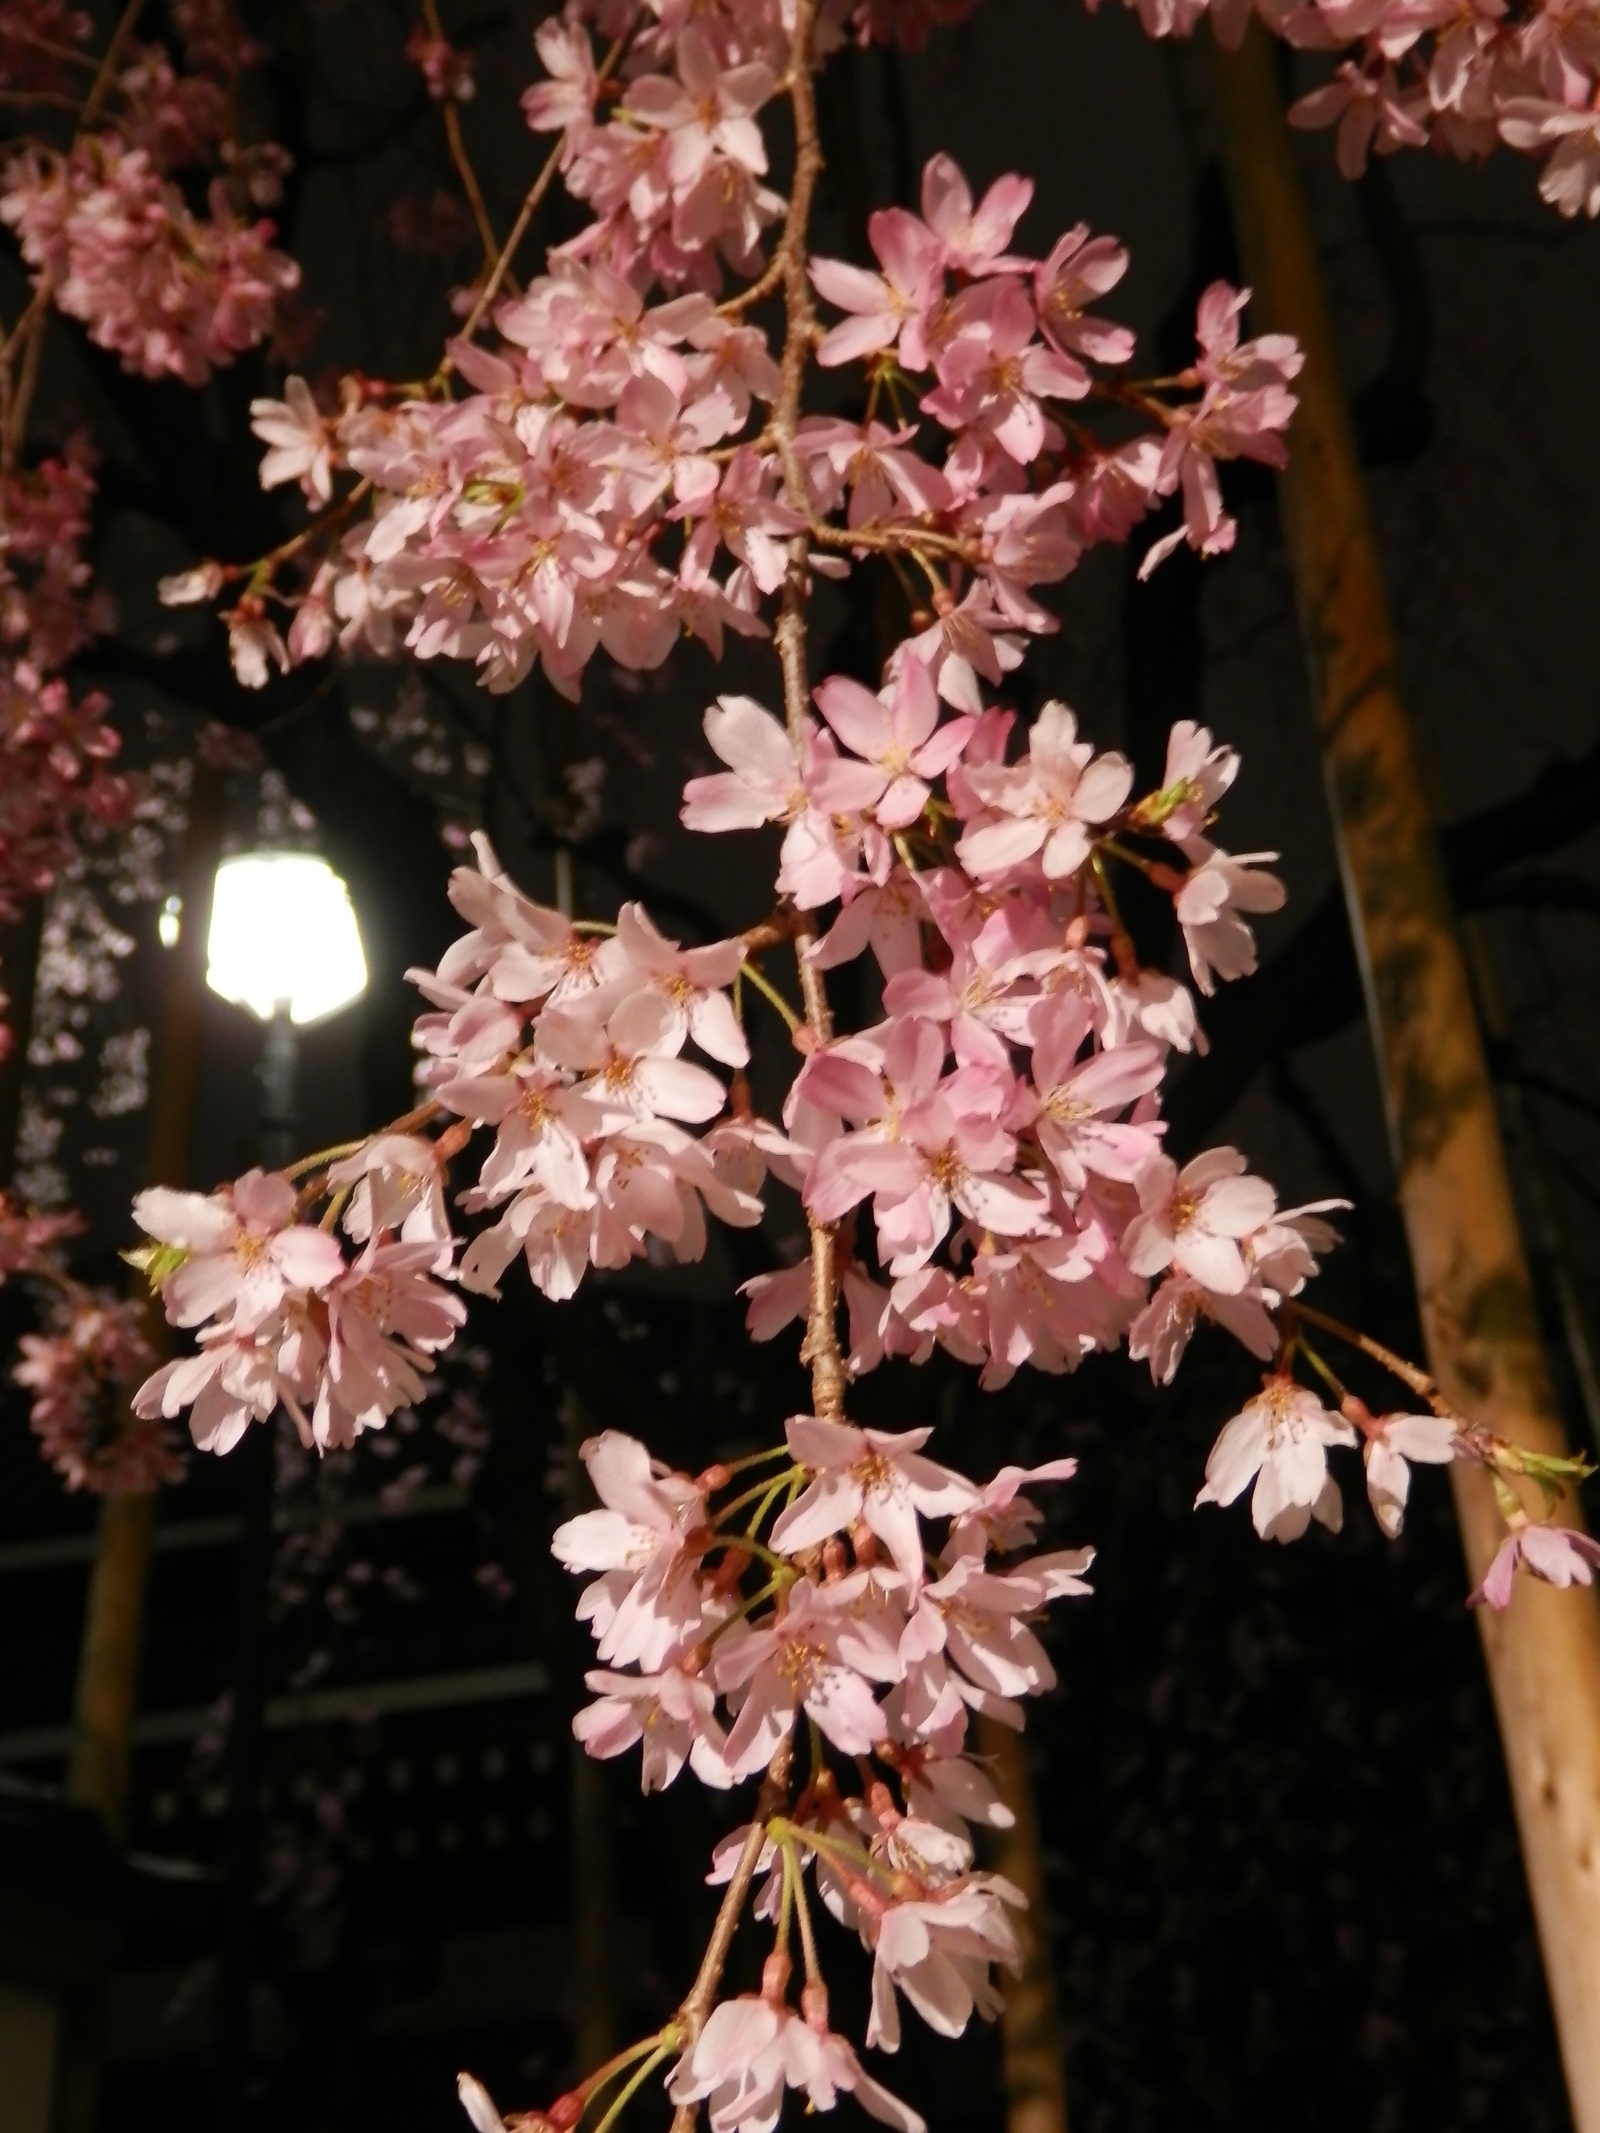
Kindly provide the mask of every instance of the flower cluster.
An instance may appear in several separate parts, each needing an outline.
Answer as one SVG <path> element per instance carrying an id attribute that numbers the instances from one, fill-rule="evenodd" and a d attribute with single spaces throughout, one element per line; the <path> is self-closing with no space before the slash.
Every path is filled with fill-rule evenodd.
<path id="1" fill-rule="evenodd" d="M 272 245 L 273 225 L 240 217 L 220 179 L 212 185 L 206 215 L 197 215 L 143 147 L 131 147 L 109 133 L 81 142 L 65 155 L 35 149 L 13 157 L 0 175 L 0 220 L 14 230 L 26 261 L 64 314 L 84 322 L 96 344 L 118 353 L 126 367 L 148 378 L 174 376 L 194 385 L 268 336 L 281 298 L 299 284 L 299 268 Z"/>
<path id="2" fill-rule="evenodd" d="M 46 674 L 57 671 L 110 622 L 110 606 L 106 594 L 94 586 L 91 566 L 84 555 L 96 492 L 95 455 L 86 438 L 77 433 L 59 456 L 48 456 L 25 470 L 13 470 L 0 479 L 0 643 L 4 655 Z"/>
<path id="3" fill-rule="evenodd" d="M 819 1902 L 871 1952 L 875 1969 L 867 2043 L 892 2052 L 900 2044 L 900 1995 L 944 2036 L 998 2010 L 992 1966 L 1021 1967 L 1010 1911 L 1023 1900 L 1001 1877 L 974 1872 L 970 1821 L 1005 1826 L 1011 1815 L 965 1742 L 971 1713 L 1020 1728 L 1023 1700 L 1054 1685 L 1054 1669 L 1031 1624 L 1052 1600 L 1083 1593 L 1093 1550 L 1025 1554 L 1041 1520 L 1023 1485 L 1069 1479 L 1074 1462 L 1062 1459 L 1030 1472 L 1008 1466 L 983 1488 L 926 1456 L 927 1428 L 893 1434 L 803 1415 L 788 1421 L 784 1447 L 691 1477 L 662 1468 L 639 1441 L 610 1430 L 581 1449 L 602 1506 L 561 1526 L 552 1546 L 568 1570 L 593 1577 L 578 1603 L 606 1665 L 586 1677 L 597 1700 L 577 1715 L 573 1730 L 590 1754 L 609 1758 L 641 1745 L 644 1790 L 671 1784 L 685 1765 L 716 1788 L 789 1765 L 802 1719 L 811 1739 L 809 1779 L 793 1810 L 767 1823 L 754 1872 L 765 1881 L 755 1912 L 778 1921 L 778 1943 L 762 1995 L 718 2008 L 667 2079 L 675 2102 L 710 2098 L 714 2126 L 766 2125 L 785 2078 L 778 2041 L 790 2023 L 815 2032 L 787 2079 L 826 2109 L 810 2074 L 820 2035 L 853 2078 L 831 2077 L 894 2125 L 914 2122 L 862 2076 L 853 2051 L 787 2003 L 787 1924 L 810 1872 Z M 741 1830 L 722 1849 L 712 1878 L 726 1880 L 746 1836 Z M 924 1522 L 949 1521 L 936 1558 L 925 1553 Z M 737 1480 L 780 1462 L 776 1471 L 713 1508 Z M 829 1752 L 858 1774 L 859 1792 L 843 1792 Z M 808 1988 L 820 1986 L 808 1929 Z"/>
<path id="4" fill-rule="evenodd" d="M 141 1325 L 142 1307 L 134 1302 L 87 1297 L 55 1302 L 45 1331 L 22 1335 L 12 1378 L 32 1394 L 30 1419 L 44 1457 L 71 1491 L 84 1489 L 97 1494 L 146 1493 L 181 1478 L 182 1466 L 164 1427 L 128 1413 L 128 1390 L 154 1359 Z"/>
<path id="5" fill-rule="evenodd" d="M 275 143 L 243 143 L 236 134 L 238 73 L 264 55 L 242 30 L 228 0 L 207 0 L 170 11 L 177 51 L 129 36 L 118 40 L 116 69 L 90 123 L 64 148 L 24 138 L 0 166 L 0 221 L 12 229 L 39 293 L 139 375 L 194 383 L 270 337 L 283 299 L 299 285 L 297 265 L 272 245 L 273 227 L 252 211 L 276 201 L 287 159 Z M 31 0 L 0 33 L 0 68 L 9 68 L 14 55 L 56 64 L 89 27 L 44 0 Z M 214 170 L 200 213 L 178 175 Z"/>
<path id="6" fill-rule="evenodd" d="M 82 825 L 107 825 L 125 819 L 131 801 L 129 784 L 110 767 L 120 749 L 120 738 L 106 720 L 108 699 L 95 692 L 74 703 L 65 680 L 43 680 L 30 664 L 0 661 L 0 920 L 15 918 L 21 904 L 46 893 L 76 850 L 76 833 Z"/>
<path id="7" fill-rule="evenodd" d="M 434 1355 L 451 1341 L 466 1315 L 462 1302 L 445 1285 L 454 1249 L 443 1215 L 432 1148 L 396 1137 L 375 1151 L 365 1149 L 333 1179 L 353 1256 L 330 1230 L 302 1223 L 294 1184 L 282 1174 L 253 1171 L 212 1196 L 153 1187 L 135 1201 L 135 1218 L 155 1243 L 131 1256 L 158 1289 L 170 1321 L 198 1331 L 199 1353 L 164 1364 L 140 1386 L 133 1403 L 136 1415 L 172 1418 L 189 1409 L 191 1434 L 200 1449 L 227 1452 L 250 1424 L 285 1406 L 307 1445 L 348 1446 L 363 1429 L 380 1427 L 395 1409 L 421 1400 Z"/>
<path id="8" fill-rule="evenodd" d="M 0 86 L 15 96 L 61 96 L 78 86 L 73 69 L 74 50 L 89 38 L 93 25 L 89 13 L 67 5 L 65 0 L 13 0 L 0 15 Z"/>
<path id="9" fill-rule="evenodd" d="M 299 585 L 279 587 L 276 564 L 199 567 L 164 584 L 169 602 L 203 599 L 247 575 L 246 593 L 228 615 L 236 671 L 247 684 L 333 648 L 471 660 L 492 690 L 514 687 L 535 663 L 569 697 L 598 650 L 627 668 L 654 668 L 687 630 L 720 655 L 725 632 L 765 634 L 764 604 L 781 590 L 796 535 L 814 542 L 812 569 L 837 572 L 888 548 L 918 558 L 935 583 L 919 646 L 945 700 L 968 710 L 1020 660 L 1025 637 L 1057 626 L 1035 591 L 1066 576 L 1089 545 L 1121 538 L 1166 496 L 1182 496 L 1181 526 L 1151 550 L 1146 569 L 1183 541 L 1212 556 L 1234 539 L 1216 468 L 1240 457 L 1281 465 L 1299 351 L 1285 338 L 1240 339 L 1244 294 L 1219 282 L 1200 300 L 1197 363 L 1155 387 L 1122 380 L 1133 336 L 1092 309 L 1127 270 L 1123 247 L 1079 225 L 1038 260 L 1009 249 L 1033 186 L 1002 177 L 976 205 L 958 167 L 937 155 L 924 172 L 921 215 L 886 209 L 868 225 L 881 273 L 820 259 L 809 269 L 819 295 L 845 313 L 817 350 L 822 365 L 865 364 L 866 417 L 810 416 L 772 435 L 782 373 L 766 337 L 737 300 L 713 304 L 719 257 L 755 274 L 759 229 L 783 203 L 730 181 L 766 168 L 755 112 L 774 92 L 769 32 L 740 43 L 733 13 L 683 28 L 671 47 L 676 74 L 636 75 L 607 126 L 591 122 L 598 75 L 587 28 L 572 19 L 544 24 L 539 47 L 552 76 L 525 98 L 531 124 L 557 133 L 566 182 L 599 216 L 524 293 L 496 310 L 497 352 L 462 339 L 449 355 L 470 393 L 390 401 L 355 378 L 325 416 L 301 379 L 253 409 L 267 487 L 296 480 L 320 522 L 292 545 Z M 1144 429 L 1106 443 L 1082 419 L 1091 399 L 1135 412 Z M 751 205 L 736 242 L 695 208 L 703 193 L 724 219 Z M 294 608 L 286 638 L 268 613 L 274 596 Z M 629 182 L 600 180 L 615 161 Z"/>
<path id="10" fill-rule="evenodd" d="M 10 1377 L 32 1395 L 31 1422 L 43 1455 L 69 1489 L 108 1494 L 148 1491 L 180 1477 L 181 1469 L 165 1428 L 129 1414 L 128 1391 L 153 1360 L 139 1305 L 84 1286 L 68 1273 L 62 1248 L 82 1231 L 77 1215 L 40 1213 L 0 1190 L 0 1286 L 10 1277 L 29 1285 L 43 1300 L 41 1330 L 21 1335 Z"/>
<path id="11" fill-rule="evenodd" d="M 589 1265 L 616 1268 L 656 1250 L 690 1261 L 705 1249 L 705 1208 L 737 1227 L 758 1222 L 763 1158 L 785 1165 L 784 1138 L 747 1120 L 728 1119 L 698 1138 L 693 1132 L 721 1114 L 729 1092 L 717 1074 L 681 1055 L 687 1043 L 724 1068 L 742 1068 L 750 1053 L 728 991 L 744 967 L 745 947 L 735 939 L 685 951 L 659 933 L 639 905 L 625 906 L 614 929 L 579 926 L 520 894 L 480 837 L 480 870 L 459 869 L 451 880 L 452 901 L 474 925 L 433 973 L 411 973 L 439 1011 L 420 1019 L 415 1037 L 429 1059 L 423 1074 L 442 1108 L 474 1126 L 492 1126 L 495 1138 L 463 1203 L 469 1212 L 494 1211 L 498 1219 L 478 1235 L 461 1263 L 463 1283 L 488 1292 L 521 1252 L 539 1289 L 554 1300 L 571 1296 Z"/>
<path id="12" fill-rule="evenodd" d="M 1360 176 L 1369 155 L 1429 145 L 1465 160 L 1480 161 L 1501 143 L 1544 160 L 1538 190 L 1563 216 L 1600 215 L 1600 13 L 1584 0 L 1465 0 L 1465 4 L 1434 5 L 1428 0 L 1210 0 L 1209 12 L 1220 41 L 1235 46 L 1255 14 L 1270 32 L 1301 51 L 1343 54 L 1331 78 L 1299 99 L 1288 116 L 1303 128 L 1337 127 L 1337 163 L 1347 179 Z M 1127 0 L 1152 36 L 1189 35 L 1207 12 L 1207 0 Z"/>
<path id="13" fill-rule="evenodd" d="M 1024 1362 L 1056 1372 L 1124 1339 L 1168 1380 L 1199 1317 L 1216 1318 L 1265 1359 L 1277 1342 L 1269 1312 L 1303 1285 L 1329 1235 L 1310 1210 L 1279 1213 L 1272 1190 L 1228 1148 L 1179 1168 L 1163 1151 L 1157 1095 L 1171 1050 L 1192 1048 L 1199 1031 L 1192 997 L 1183 985 L 1143 965 L 1117 918 L 1108 868 L 1131 863 L 1170 892 L 1201 985 L 1254 968 L 1254 941 L 1242 913 L 1276 908 L 1281 885 L 1199 834 L 1238 760 L 1187 721 L 1173 731 L 1163 789 L 1131 805 L 1132 768 L 1116 754 L 1096 756 L 1064 705 L 1047 705 L 1009 763 L 1010 714 L 992 710 L 939 722 L 934 682 L 912 642 L 880 694 L 837 676 L 815 692 L 824 725 L 803 725 L 796 747 L 778 723 L 749 700 L 727 699 L 707 718 L 708 737 L 731 769 L 687 786 L 685 822 L 711 832 L 772 820 L 786 823 L 778 885 L 804 910 L 840 900 L 840 914 L 808 953 L 824 969 L 873 951 L 883 979 L 884 1021 L 810 1050 L 783 1111 L 810 1216 L 831 1225 L 869 1202 L 881 1284 L 868 1269 L 860 1240 L 844 1274 L 857 1372 L 892 1354 L 924 1359 L 937 1342 L 1000 1385 Z M 764 1339 L 808 1307 L 807 1269 L 750 1283 L 752 1331 Z"/>

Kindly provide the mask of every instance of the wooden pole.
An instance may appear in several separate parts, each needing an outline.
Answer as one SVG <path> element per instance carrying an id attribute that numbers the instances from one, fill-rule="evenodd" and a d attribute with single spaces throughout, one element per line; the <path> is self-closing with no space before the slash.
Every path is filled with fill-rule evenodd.
<path id="1" fill-rule="evenodd" d="M 1306 355 L 1280 496 L 1353 935 L 1364 981 L 1430 1367 L 1448 1397 L 1479 1424 L 1540 1452 L 1567 1450 L 1541 1341 L 1492 1090 L 1411 726 L 1398 687 L 1392 632 L 1301 174 L 1267 39 L 1254 25 L 1238 53 L 1213 52 L 1217 105 L 1239 239 L 1258 328 L 1295 334 Z M 1591 1591 L 1558 1592 L 1523 1579 L 1506 1613 L 1478 1612 L 1577 2133 L 1600 2133 L 1600 1615 Z M 1459 1464 L 1451 1470 L 1469 1575 L 1478 1582 L 1503 1533 L 1486 1472 Z"/>
<path id="2" fill-rule="evenodd" d="M 3 1018 L 10 1035 L 10 1045 L 0 1063 L 0 1185 L 8 1184 L 13 1177 L 22 1094 L 25 1080 L 44 913 L 44 899 L 34 899 L 15 922 L 0 930 L 0 989 L 8 996 Z"/>
<path id="3" fill-rule="evenodd" d="M 156 1505 L 152 1493 L 109 1496 L 103 1502 L 81 1646 L 67 1796 L 94 1810 L 119 1842 L 124 1830 L 146 1588 Z M 196 761 L 180 867 L 181 918 L 179 940 L 171 951 L 155 1054 L 145 1171 L 148 1181 L 180 1186 L 188 1182 L 205 994 L 206 942 L 224 819 L 224 792 L 221 774 Z M 152 1299 L 144 1330 L 159 1353 L 167 1341 L 167 1328 L 159 1305 Z"/>
<path id="4" fill-rule="evenodd" d="M 1004 1977 L 1005 2007 L 1000 2021 L 1007 2133 L 1067 2133 L 1063 2040 L 1047 1924 L 1047 1906 L 1034 1791 L 1022 1736 L 987 1716 L 978 1725 L 980 1751 L 991 1761 L 999 1791 L 1016 1818 L 1012 1829 L 1001 1833 L 993 1848 L 992 1867 L 1018 1886 L 1027 1899 L 1028 1909 L 1015 1919 L 1024 1965 L 1021 1978 Z"/>

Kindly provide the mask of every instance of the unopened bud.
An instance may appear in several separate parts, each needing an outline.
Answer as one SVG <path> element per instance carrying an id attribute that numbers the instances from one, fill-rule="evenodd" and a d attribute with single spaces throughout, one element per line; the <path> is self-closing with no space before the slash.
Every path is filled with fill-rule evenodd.
<path id="1" fill-rule="evenodd" d="M 586 2099 L 576 2091 L 567 2091 L 554 2100 L 544 2114 L 550 2126 L 556 2129 L 556 2133 L 568 2133 L 577 2125 L 583 2114 Z"/>
<path id="2" fill-rule="evenodd" d="M 851 1530 L 850 1538 L 858 1566 L 869 1567 L 878 1561 L 878 1537 L 863 1520 L 857 1520 Z"/>
<path id="3" fill-rule="evenodd" d="M 748 1550 L 736 1546 L 728 1549 L 711 1580 L 712 1591 L 716 1593 L 726 1593 L 735 1587 L 753 1559 Z"/>
<path id="4" fill-rule="evenodd" d="M 868 1787 L 866 1797 L 868 1807 L 881 1829 L 889 1830 L 897 1826 L 903 1818 L 900 1813 L 887 1786 L 880 1780 L 874 1779 Z"/>

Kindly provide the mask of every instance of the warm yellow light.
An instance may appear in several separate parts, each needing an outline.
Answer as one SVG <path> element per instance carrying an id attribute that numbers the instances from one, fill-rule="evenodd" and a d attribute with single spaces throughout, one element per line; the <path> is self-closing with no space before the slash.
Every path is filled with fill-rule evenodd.
<path id="1" fill-rule="evenodd" d="M 207 983 L 215 993 L 267 1020 L 285 1003 L 295 1025 L 318 1021 L 352 1002 L 366 989 L 367 973 L 358 927 L 346 885 L 322 859 L 304 853 L 266 852 L 225 859 L 217 871 L 208 947 Z"/>

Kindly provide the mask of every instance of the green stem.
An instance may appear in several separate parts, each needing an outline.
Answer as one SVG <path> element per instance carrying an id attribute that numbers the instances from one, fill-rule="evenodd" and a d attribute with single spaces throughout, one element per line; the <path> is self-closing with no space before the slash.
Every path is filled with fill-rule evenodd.
<path id="1" fill-rule="evenodd" d="M 659 2044 L 642 2063 L 618 2094 L 594 2129 L 594 2133 L 608 2133 L 638 2090 L 653 2071 L 672 2055 L 677 2046 L 677 2037 L 674 2031 L 672 2043 L 663 2045 Z"/>
<path id="2" fill-rule="evenodd" d="M 793 1859 L 794 1847 L 791 1839 L 784 1844 L 786 1881 L 791 1870 L 790 1862 L 793 1858 L 792 1874 L 797 1916 L 807 1980 L 811 1985 L 821 1985 L 822 1978 L 810 1912 L 798 1859 Z"/>
<path id="3" fill-rule="evenodd" d="M 755 988 L 783 1018 L 791 1034 L 801 1028 L 803 1019 L 790 1005 L 774 985 L 764 975 L 756 964 L 747 960 L 743 967 L 743 973 Z"/>

